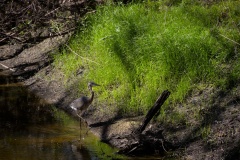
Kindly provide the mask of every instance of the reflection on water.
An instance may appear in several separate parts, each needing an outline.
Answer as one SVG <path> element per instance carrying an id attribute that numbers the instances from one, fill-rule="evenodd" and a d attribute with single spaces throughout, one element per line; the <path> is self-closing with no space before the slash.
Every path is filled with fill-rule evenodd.
<path id="1" fill-rule="evenodd" d="M 0 143 L 0 159 L 21 159 L 25 160 L 30 159 L 74 159 L 74 155 L 72 154 L 71 147 L 71 141 L 78 137 L 78 135 L 74 136 L 67 133 L 57 132 L 63 127 L 59 125 L 60 129 L 56 130 L 51 126 L 47 126 L 42 126 L 34 127 L 32 128 L 30 127 L 26 129 L 20 130 L 13 132 L 9 132 L 7 131 L 1 134 Z"/>
<path id="2" fill-rule="evenodd" d="M 32 93 L 29 93 L 22 85 L 15 83 L 5 83 L 9 80 L 3 80 L 3 77 L 0 77 L 0 159 L 8 160 L 9 159 L 25 160 L 32 159 L 30 160 L 51 159 L 71 160 L 78 159 L 100 159 L 119 158 L 121 157 L 114 154 L 116 150 L 101 142 L 93 135 L 89 131 L 86 135 L 87 129 L 82 123 L 81 137 L 84 138 L 80 140 L 80 135 L 79 122 L 73 119 L 64 113 L 47 104 Z"/>
<path id="3" fill-rule="evenodd" d="M 5 125 L 9 124 L 13 125 L 32 124 L 54 121 L 54 116 L 52 108 L 42 100 L 32 93 L 29 93 L 26 88 L 17 83 L 10 83 L 8 84 L 0 84 L 0 122 L 4 122 L 5 123 L 0 123 L 0 125 Z"/>
<path id="4" fill-rule="evenodd" d="M 22 129 L 13 132 L 8 130 L 1 134 L 0 139 L 0 159 L 16 159 L 20 160 L 37 159 L 62 159 L 66 160 L 79 159 L 98 159 L 102 157 L 104 160 L 105 155 L 99 154 L 100 149 L 101 145 L 106 145 L 98 141 L 94 136 L 89 133 L 88 135 L 83 135 L 85 136 L 84 140 L 79 141 L 79 130 L 78 123 L 71 123 L 67 125 L 65 124 L 55 123 L 57 124 L 46 125 L 42 125 L 29 127 Z"/>

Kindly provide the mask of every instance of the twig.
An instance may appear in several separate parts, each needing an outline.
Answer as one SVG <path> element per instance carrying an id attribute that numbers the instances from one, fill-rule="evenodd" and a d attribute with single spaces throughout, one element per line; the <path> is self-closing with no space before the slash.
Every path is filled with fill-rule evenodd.
<path id="1" fill-rule="evenodd" d="M 60 8 L 60 7 L 57 8 L 45 14 L 44 16 L 46 16 L 54 12 Z"/>
<path id="2" fill-rule="evenodd" d="M 1 42 L 7 39 L 6 37 L 2 39 L 0 41 Z"/>
<path id="3" fill-rule="evenodd" d="M 13 72 L 15 72 L 15 69 L 13 69 L 1 63 L 0 64 L 0 65 L 7 69 L 8 69 Z"/>
<path id="4" fill-rule="evenodd" d="M 0 32 L 0 34 L 1 34 L 10 38 L 18 40 L 18 41 L 23 42 L 22 40 L 18 38 L 13 36 L 15 33 L 8 34 Z M 6 39 L 7 38 L 5 38 L 0 41 L 0 42 Z"/>
<path id="5" fill-rule="evenodd" d="M 238 45 L 240 45 L 240 43 L 237 42 L 221 34 L 218 34 L 221 36 L 225 38 L 234 43 Z"/>
<path id="6" fill-rule="evenodd" d="M 81 125 L 82 121 L 81 123 L 81 117 L 79 115 L 79 119 L 80 129 L 80 142 L 81 140 L 81 132 L 82 128 Z"/>
<path id="7" fill-rule="evenodd" d="M 137 146 L 133 148 L 126 154 L 129 154 L 138 148 L 138 146 Z"/>
<path id="8" fill-rule="evenodd" d="M 164 146 L 163 141 L 161 138 L 160 142 L 161 140 L 162 147 L 165 152 L 168 153 Z"/>
<path id="9" fill-rule="evenodd" d="M 74 51 L 67 45 L 66 45 L 68 49 L 76 55 L 80 57 L 81 57 L 81 58 L 94 63 L 100 65 L 100 64 L 87 58 L 81 56 Z"/>

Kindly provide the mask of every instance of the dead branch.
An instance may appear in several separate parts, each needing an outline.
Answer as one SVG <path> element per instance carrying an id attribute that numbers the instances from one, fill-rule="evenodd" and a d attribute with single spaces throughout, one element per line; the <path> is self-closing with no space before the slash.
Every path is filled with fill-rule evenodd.
<path id="1" fill-rule="evenodd" d="M 0 34 L 5 36 L 5 39 L 0 40 L 0 42 L 6 39 L 7 38 L 14 39 L 20 42 L 23 42 L 20 38 L 12 36 L 16 33 L 14 33 L 8 34 L 0 32 Z"/>
<path id="2" fill-rule="evenodd" d="M 165 101 L 166 101 L 170 94 L 171 93 L 167 90 L 165 90 L 157 100 L 151 109 L 149 110 L 142 123 L 133 133 L 127 136 L 121 138 L 129 140 L 128 141 L 128 145 L 127 143 L 118 153 L 123 154 L 141 154 L 141 151 L 144 150 L 152 150 L 152 152 L 155 152 L 153 151 L 156 147 L 160 152 L 167 152 L 166 146 L 168 148 L 173 148 L 173 145 L 165 140 L 163 135 L 162 134 L 162 130 L 157 131 L 157 133 L 155 133 L 157 137 L 154 137 L 150 136 L 148 132 L 146 130 L 146 133 L 142 134 L 146 127 L 154 116 L 155 115 L 160 111 L 161 107 Z"/>
<path id="3" fill-rule="evenodd" d="M 142 133 L 143 132 L 150 121 L 154 116 L 161 108 L 161 107 L 168 97 L 169 97 L 170 93 L 168 90 L 165 90 L 157 100 L 152 108 L 150 109 L 145 117 L 145 118 L 141 125 L 137 130 L 138 133 Z"/>
<path id="4" fill-rule="evenodd" d="M 9 67 L 1 63 L 0 64 L 1 66 L 5 68 L 11 70 L 9 71 L 15 72 L 15 69 Z"/>

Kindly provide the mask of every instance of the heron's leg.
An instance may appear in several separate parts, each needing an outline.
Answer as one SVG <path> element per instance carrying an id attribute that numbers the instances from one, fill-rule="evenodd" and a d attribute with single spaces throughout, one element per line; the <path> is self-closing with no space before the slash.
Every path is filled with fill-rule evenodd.
<path id="1" fill-rule="evenodd" d="M 80 131 L 80 142 L 81 140 L 81 117 L 77 114 L 79 118 Z"/>
<path id="2" fill-rule="evenodd" d="M 83 118 L 78 114 L 76 115 L 80 118 Z"/>
<path id="3" fill-rule="evenodd" d="M 86 123 L 87 123 L 86 120 L 83 119 L 82 116 L 81 117 L 78 113 L 77 116 L 78 116 L 80 120 L 82 120 Z"/>
<path id="4" fill-rule="evenodd" d="M 82 116 L 81 117 L 78 113 L 77 116 L 79 117 L 80 129 L 80 141 L 82 139 L 81 136 L 81 131 L 82 127 L 81 129 L 81 122 L 82 124 L 81 120 L 83 120 L 87 125 L 88 126 L 87 122 L 85 122 L 87 121 L 83 119 Z M 85 134 L 87 135 L 89 130 L 90 130 L 89 126 L 88 129 Z M 84 138 L 83 137 L 83 139 L 84 139 Z"/>
<path id="5" fill-rule="evenodd" d="M 85 110 L 82 114 L 81 112 L 80 118 L 81 117 L 87 126 L 88 126 L 88 124 L 86 120 L 82 118 L 85 113 Z"/>
<path id="6" fill-rule="evenodd" d="M 86 136 L 87 135 L 91 128 L 91 127 L 88 126 L 88 128 L 86 132 Z"/>
<path id="7" fill-rule="evenodd" d="M 89 131 L 91 128 L 91 126 L 90 128 L 86 120 L 81 117 L 85 114 L 85 110 L 82 114 L 81 112 L 81 116 L 79 115 L 78 115 L 85 123 L 87 127 L 86 135 L 87 135 Z"/>

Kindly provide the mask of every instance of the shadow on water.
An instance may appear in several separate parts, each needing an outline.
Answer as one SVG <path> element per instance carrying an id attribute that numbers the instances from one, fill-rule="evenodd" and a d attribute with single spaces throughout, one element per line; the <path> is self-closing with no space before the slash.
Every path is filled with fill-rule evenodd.
<path id="1" fill-rule="evenodd" d="M 55 121 L 54 120 L 53 108 L 48 104 L 47 104 L 42 100 L 32 93 L 29 93 L 26 88 L 21 85 L 18 83 L 14 83 L 14 80 L 12 80 L 8 77 L 0 77 L 0 125 L 3 127 L 8 127 L 13 129 L 16 128 L 22 127 L 25 125 L 33 124 L 37 124 L 47 122 L 47 123 Z"/>
<path id="2" fill-rule="evenodd" d="M 8 77 L 0 76 L 0 159 L 16 159 L 20 160 L 37 159 L 62 159 L 66 160 L 83 159 L 118 159 L 122 157 L 114 154 L 116 150 L 105 144 L 89 132 L 87 134 L 87 128 L 82 124 L 81 136 L 82 138 L 80 141 L 80 135 L 79 122 L 74 119 L 63 112 L 48 104 L 34 94 L 29 92 L 25 87 L 18 83 L 16 83 Z"/>

